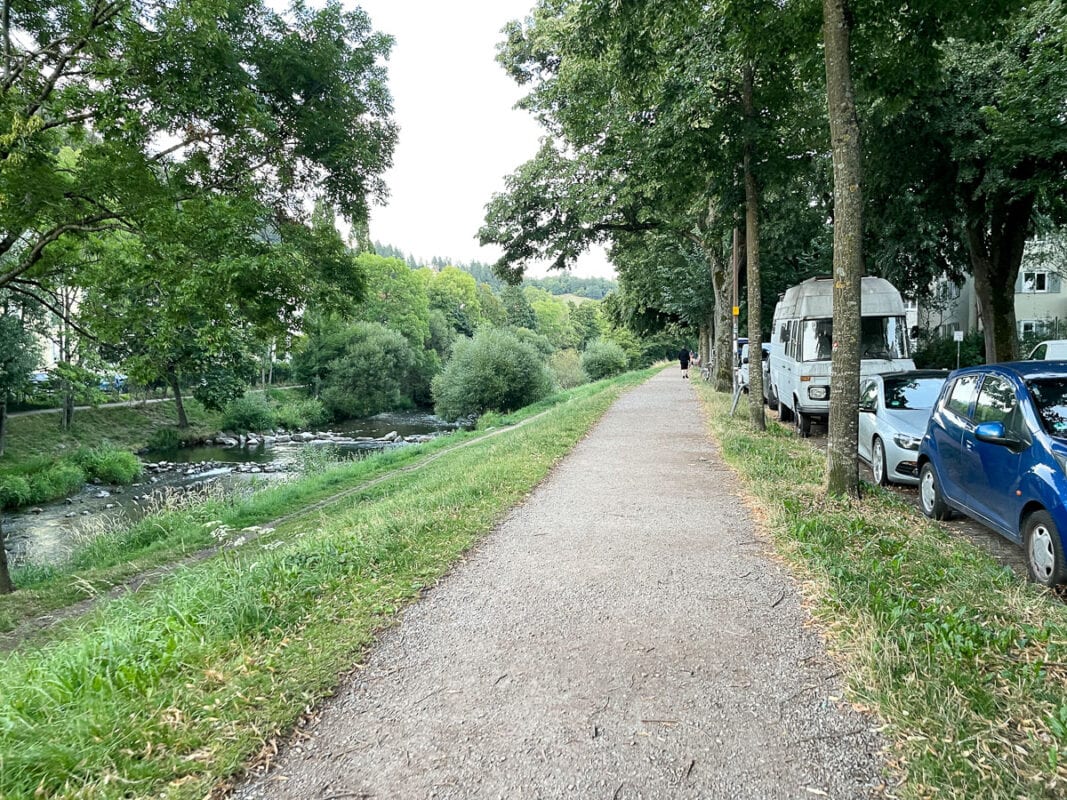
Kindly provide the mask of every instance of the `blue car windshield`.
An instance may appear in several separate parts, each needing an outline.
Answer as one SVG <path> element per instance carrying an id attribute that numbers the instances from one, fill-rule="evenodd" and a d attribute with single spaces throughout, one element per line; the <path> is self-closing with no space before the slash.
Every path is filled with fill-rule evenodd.
<path id="1" fill-rule="evenodd" d="M 1049 378 L 1047 379 L 1037 379 L 1027 382 L 1027 386 L 1034 401 L 1038 415 L 1046 431 L 1051 435 L 1059 437 L 1067 437 L 1067 378 Z"/>
<path id="2" fill-rule="evenodd" d="M 917 378 L 908 379 L 896 377 L 884 377 L 885 408 L 896 410 L 927 410 L 932 408 L 937 400 L 944 383 L 944 378 L 937 377 Z"/>

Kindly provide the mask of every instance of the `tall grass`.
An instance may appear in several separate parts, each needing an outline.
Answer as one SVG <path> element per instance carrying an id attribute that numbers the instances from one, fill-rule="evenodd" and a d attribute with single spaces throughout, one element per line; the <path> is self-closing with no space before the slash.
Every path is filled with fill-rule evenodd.
<path id="1" fill-rule="evenodd" d="M 204 563 L 178 570 L 155 588 L 108 602 L 43 648 L 0 659 L 0 797 L 202 797 L 218 780 L 233 773 L 272 736 L 330 691 L 384 622 L 440 577 L 466 548 L 487 532 L 573 446 L 625 387 L 645 378 L 632 374 L 559 404 L 551 412 L 498 435 L 469 438 L 470 444 L 440 452 L 430 467 L 393 473 L 389 481 L 343 497 L 317 514 L 296 519 Z M 228 528 L 209 518 L 200 526 L 222 536 Z M 330 470 L 368 468 L 366 462 Z M 235 507 L 230 528 L 242 523 Z"/>
<path id="2" fill-rule="evenodd" d="M 1067 796 L 1067 607 L 1058 597 L 1016 577 L 982 550 L 933 523 L 893 493 L 868 486 L 863 501 L 826 498 L 822 483 L 825 457 L 775 424 L 762 434 L 727 413 L 729 399 L 695 383 L 709 410 L 709 425 L 724 454 L 764 510 L 776 547 L 803 580 L 814 612 L 830 634 L 830 644 L 847 665 L 851 700 L 880 714 L 894 746 L 893 761 L 904 781 L 894 794 L 903 798 L 1050 798 Z"/>

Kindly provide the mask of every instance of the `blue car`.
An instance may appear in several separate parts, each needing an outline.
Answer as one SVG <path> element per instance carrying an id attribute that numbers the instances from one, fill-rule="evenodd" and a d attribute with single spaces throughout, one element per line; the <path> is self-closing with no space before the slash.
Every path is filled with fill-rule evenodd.
<path id="1" fill-rule="evenodd" d="M 920 501 L 925 515 L 942 520 L 957 510 L 1023 546 L 1030 576 L 1037 582 L 1050 587 L 1067 583 L 1067 561 L 1065 555 L 1067 523 L 1067 361 L 1031 361 L 988 365 L 958 370 L 949 375 L 931 415 L 918 454 Z"/>

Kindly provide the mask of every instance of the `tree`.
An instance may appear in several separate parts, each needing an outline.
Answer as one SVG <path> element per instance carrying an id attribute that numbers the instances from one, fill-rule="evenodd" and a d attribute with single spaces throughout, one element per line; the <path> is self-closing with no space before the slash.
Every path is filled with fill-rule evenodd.
<path id="1" fill-rule="evenodd" d="M 24 325 L 19 315 L 12 313 L 5 313 L 0 316 L 0 457 L 4 454 L 6 437 L 7 407 L 10 401 L 27 387 L 31 373 L 37 366 L 40 356 L 39 346 L 33 335 Z"/>
<path id="2" fill-rule="evenodd" d="M 860 287 L 864 270 L 862 243 L 863 225 L 862 154 L 859 126 L 850 68 L 850 22 L 847 0 L 824 0 L 824 48 L 827 82 L 827 96 L 834 170 L 833 342 L 831 366 L 832 373 L 827 461 L 827 484 L 829 493 L 857 495 L 859 490 L 856 454 L 858 431 L 857 413 L 860 367 Z"/>
<path id="3" fill-rule="evenodd" d="M 329 370 L 323 383 L 322 400 L 335 419 L 362 417 L 388 410 L 410 407 L 413 390 L 413 377 L 419 359 L 408 341 L 399 333 L 376 323 L 358 322 L 346 329 L 346 339 L 343 351 L 329 363 Z"/>
<path id="4" fill-rule="evenodd" d="M 362 254 L 356 258 L 356 264 L 363 275 L 367 290 L 364 299 L 352 308 L 351 313 L 354 319 L 381 324 L 404 335 L 411 345 L 420 350 L 425 346 L 430 335 L 430 302 L 426 281 L 402 261 L 394 257 L 386 258 L 371 254 Z"/>
<path id="5" fill-rule="evenodd" d="M 195 396 L 216 409 L 243 393 L 262 347 L 300 325 L 307 307 L 323 312 L 348 310 L 364 291 L 363 275 L 332 225 L 322 218 L 310 229 L 299 223 L 269 223 L 259 217 L 259 205 L 221 198 L 213 200 L 190 200 L 173 209 L 160 210 L 137 236 L 116 234 L 91 240 L 87 246 L 96 255 L 78 274 L 86 293 L 78 318 L 105 343 L 113 360 L 122 360 L 131 376 L 145 385 L 162 379 L 174 390 L 179 428 L 188 426 L 182 387 L 192 383 Z"/>
<path id="6" fill-rule="evenodd" d="M 532 330 L 536 327 L 536 316 L 522 288 L 517 285 L 506 285 L 501 294 L 501 301 L 505 308 L 507 324 L 519 328 L 526 328 Z"/>
<path id="7" fill-rule="evenodd" d="M 274 11 L 259 0 L 185 3 L 86 2 L 82 0 L 29 0 L 23 3 L 4 3 L 2 70 L 0 85 L 0 196 L 20 199 L 0 206 L 0 287 L 30 293 L 42 277 L 71 268 L 65 257 L 89 240 L 109 234 L 135 238 L 158 233 L 159 224 L 191 203 L 218 208 L 228 200 L 253 207 L 258 229 L 306 224 L 303 203 L 311 198 L 357 223 L 366 220 L 368 197 L 385 195 L 380 174 L 389 166 L 396 137 L 383 64 L 392 40 L 374 32 L 364 11 L 344 11 L 336 1 L 314 10 L 297 0 L 288 11 Z M 215 222 L 240 224 L 248 215 L 233 219 L 220 214 Z"/>
<path id="8" fill-rule="evenodd" d="M 430 307 L 441 311 L 456 331 L 464 336 L 472 336 L 475 330 L 482 320 L 476 281 L 470 274 L 452 266 L 446 266 L 438 272 L 429 272 L 428 292 Z"/>

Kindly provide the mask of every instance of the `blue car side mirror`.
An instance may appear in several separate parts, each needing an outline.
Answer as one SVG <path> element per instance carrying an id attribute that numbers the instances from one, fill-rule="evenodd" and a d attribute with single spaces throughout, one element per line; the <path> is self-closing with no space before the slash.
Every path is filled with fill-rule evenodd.
<path id="1" fill-rule="evenodd" d="M 998 421 L 980 423 L 975 429 L 974 435 L 977 440 L 1007 447 L 1013 450 L 1018 450 L 1023 448 L 1029 443 L 1007 433 L 1004 424 Z"/>

